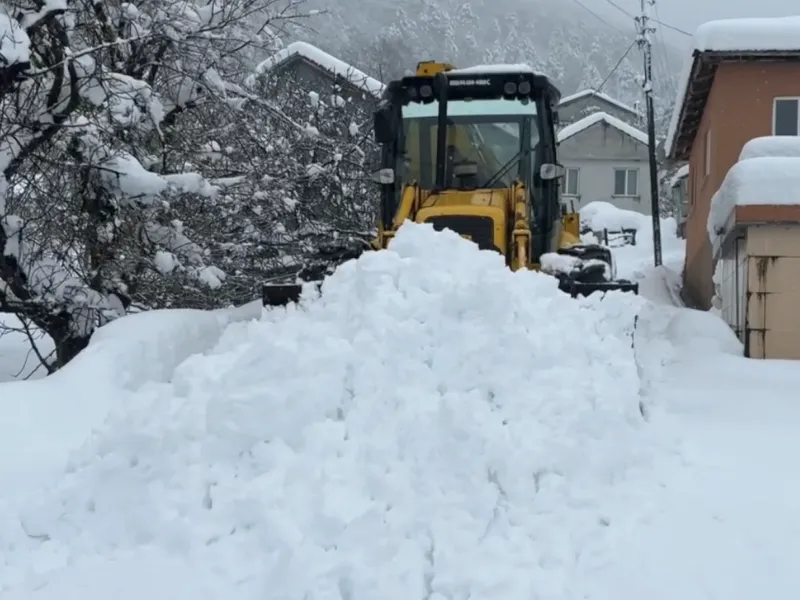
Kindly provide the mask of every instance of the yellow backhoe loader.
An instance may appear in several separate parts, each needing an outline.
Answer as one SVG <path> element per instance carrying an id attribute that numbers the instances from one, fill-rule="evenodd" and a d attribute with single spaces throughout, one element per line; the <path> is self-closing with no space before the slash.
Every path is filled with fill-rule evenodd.
<path id="1" fill-rule="evenodd" d="M 616 290 L 638 293 L 638 283 L 615 279 L 611 251 L 604 246 L 581 244 L 579 214 L 562 204 L 559 186 L 565 168 L 557 162 L 556 109 L 561 93 L 548 78 L 521 66 L 491 66 L 457 69 L 447 64 L 430 61 L 419 63 L 415 74 L 390 83 L 374 115 L 374 136 L 381 148 L 381 165 L 372 178 L 380 187 L 381 202 L 377 233 L 370 250 L 384 250 L 405 221 L 431 224 L 436 230 L 450 229 L 478 245 L 482 249 L 502 253 L 510 270 L 541 270 L 558 278 L 560 289 L 573 296 Z M 303 284 L 266 284 L 263 289 L 263 304 L 274 307 L 299 300 Z M 340 262 L 357 254 L 339 256 Z"/>

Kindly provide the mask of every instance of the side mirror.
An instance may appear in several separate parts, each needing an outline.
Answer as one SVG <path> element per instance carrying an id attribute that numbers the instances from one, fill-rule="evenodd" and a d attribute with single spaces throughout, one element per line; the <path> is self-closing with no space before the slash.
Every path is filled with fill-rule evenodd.
<path id="1" fill-rule="evenodd" d="M 375 183 L 383 185 L 392 185 L 395 181 L 395 173 L 394 169 L 390 168 L 383 168 L 374 172 L 370 175 L 370 179 Z"/>
<path id="2" fill-rule="evenodd" d="M 562 164 L 546 163 L 541 165 L 540 170 L 540 176 L 542 180 L 553 180 L 563 178 L 566 172 L 566 168 Z"/>
<path id="3" fill-rule="evenodd" d="M 375 141 L 379 144 L 388 144 L 394 141 L 395 135 L 391 109 L 387 108 L 381 108 L 375 112 L 373 117 Z"/>

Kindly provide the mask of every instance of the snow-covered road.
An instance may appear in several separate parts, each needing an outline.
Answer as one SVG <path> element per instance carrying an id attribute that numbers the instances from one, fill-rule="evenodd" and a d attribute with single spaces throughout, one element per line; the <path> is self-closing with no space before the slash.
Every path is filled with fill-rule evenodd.
<path id="1" fill-rule="evenodd" d="M 661 490 L 649 499 L 653 512 L 638 525 L 633 535 L 618 547 L 614 562 L 594 580 L 596 593 L 592 598 L 648 598 L 652 600 L 718 600 L 796 597 L 800 591 L 800 572 L 797 568 L 800 551 L 800 478 L 795 476 L 800 448 L 797 431 L 800 415 L 796 392 L 800 366 L 793 362 L 751 361 L 728 353 L 735 345 L 725 342 L 721 331 L 712 331 L 720 345 L 699 344 L 693 349 L 679 348 L 682 356 L 663 372 L 653 400 L 660 413 L 658 419 L 675 433 L 681 462 L 668 464 L 660 473 Z M 693 317 L 689 321 L 701 340 L 706 326 L 716 325 Z"/>

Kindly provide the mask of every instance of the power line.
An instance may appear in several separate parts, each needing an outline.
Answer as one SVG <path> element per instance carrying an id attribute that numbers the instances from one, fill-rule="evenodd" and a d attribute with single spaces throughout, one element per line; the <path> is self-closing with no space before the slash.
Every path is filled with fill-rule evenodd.
<path id="1" fill-rule="evenodd" d="M 598 20 L 608 26 L 621 32 L 621 30 L 616 26 L 610 23 L 588 7 L 580 0 L 573 0 L 574 2 Z"/>
<path id="2" fill-rule="evenodd" d="M 663 56 L 660 51 L 657 56 L 657 60 L 661 63 L 664 77 L 663 78 L 668 84 L 670 93 L 674 96 L 677 92 L 666 51 L 667 46 L 663 31 L 664 30 L 659 29 L 656 34 L 660 39 Z M 654 6 L 656 18 L 660 21 L 658 2 Z"/>
<path id="3" fill-rule="evenodd" d="M 651 18 L 650 20 L 664 27 L 672 30 L 687 36 L 693 35 L 684 30 L 674 26 L 668 24 L 660 20 L 659 15 L 655 15 L 659 18 L 653 19 Z M 605 0 L 607 3 L 622 13 L 630 18 L 634 19 L 636 17 L 634 15 L 622 7 L 613 0 Z"/>
<path id="4" fill-rule="evenodd" d="M 630 18 L 635 18 L 634 15 L 629 12 L 620 6 L 612 0 L 606 0 L 610 5 L 625 15 Z"/>
<path id="5" fill-rule="evenodd" d="M 663 27 L 670 29 L 674 31 L 693 38 L 692 34 L 684 30 L 668 24 L 662 21 L 658 20 L 653 20 L 657 23 Z"/>
<path id="6" fill-rule="evenodd" d="M 625 52 L 620 58 L 612 69 L 608 74 L 601 84 L 595 89 L 596 92 L 600 92 L 605 84 L 616 71 L 619 67 L 623 61 L 628 55 L 633 48 L 637 43 L 636 38 L 630 45 Z"/>

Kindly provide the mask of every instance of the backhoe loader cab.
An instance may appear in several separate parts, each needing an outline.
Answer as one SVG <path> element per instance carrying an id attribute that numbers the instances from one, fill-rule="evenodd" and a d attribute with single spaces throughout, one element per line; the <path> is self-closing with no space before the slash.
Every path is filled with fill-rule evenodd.
<path id="1" fill-rule="evenodd" d="M 560 92 L 546 77 L 520 67 L 490 67 L 458 70 L 440 63 L 420 63 L 416 75 L 390 83 L 373 122 L 376 140 L 383 147 L 381 168 L 373 178 L 381 187 L 381 224 L 378 243 L 383 248 L 405 219 L 430 223 L 437 229 L 448 227 L 486 249 L 494 249 L 505 255 L 512 269 L 527 266 L 552 247 L 551 238 L 560 231 L 559 179 L 565 170 L 557 161 L 553 111 L 560 98 Z M 514 233 L 516 223 L 528 231 Z"/>
<path id="2" fill-rule="evenodd" d="M 446 63 L 420 62 L 414 75 L 389 83 L 374 116 L 374 136 L 381 148 L 381 164 L 372 177 L 381 190 L 377 237 L 370 246 L 374 250 L 385 249 L 405 220 L 431 224 L 436 230 L 450 229 L 485 249 L 503 254 L 509 269 L 540 269 L 558 277 L 561 288 L 574 296 L 615 289 L 638 292 L 638 285 L 625 281 L 613 281 L 613 264 L 609 248 L 580 243 L 578 214 L 561 206 L 559 185 L 565 169 L 558 163 L 555 124 L 560 92 L 548 78 L 524 66 L 493 66 L 456 69 Z M 282 305 L 300 298 L 301 284 L 264 286 L 263 297 L 266 305 Z M 573 258 L 554 260 L 557 253 Z"/>

